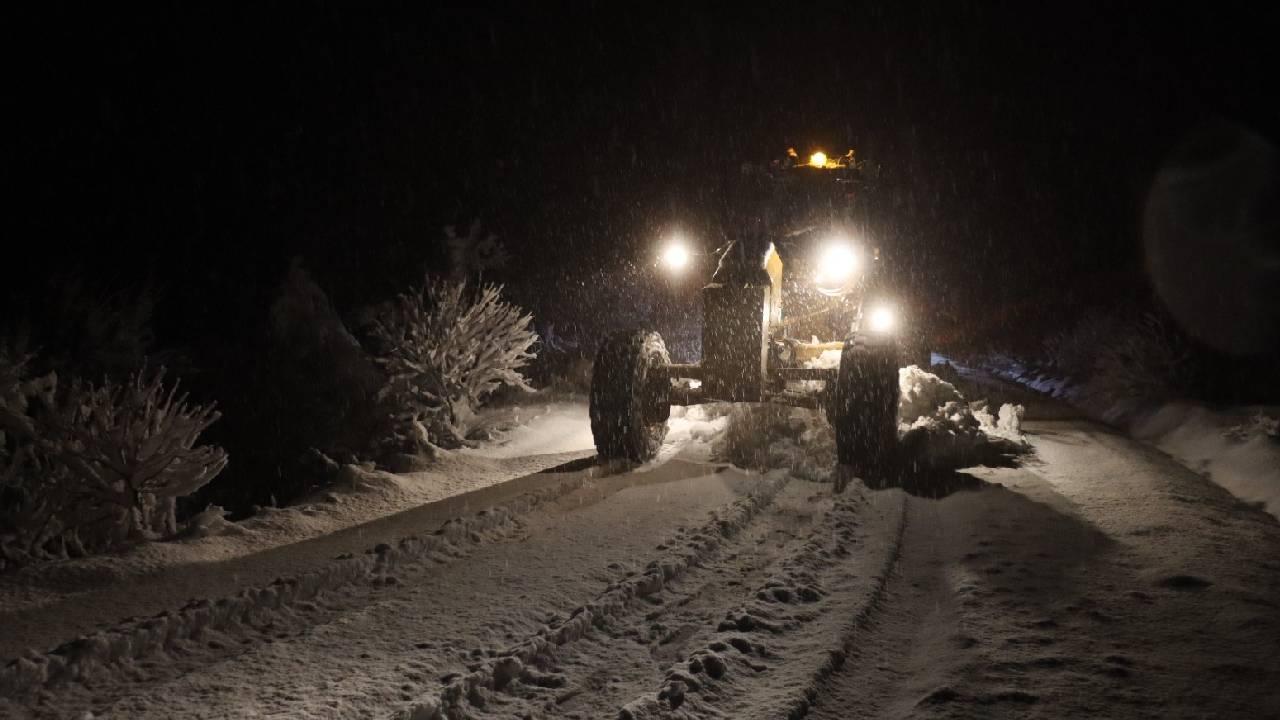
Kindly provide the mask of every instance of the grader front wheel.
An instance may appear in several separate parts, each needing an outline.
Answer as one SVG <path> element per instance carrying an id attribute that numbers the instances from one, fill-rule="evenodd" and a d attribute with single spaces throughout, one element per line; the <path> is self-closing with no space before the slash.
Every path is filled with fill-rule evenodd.
<path id="1" fill-rule="evenodd" d="M 661 337 L 654 331 L 628 331 L 613 334 L 602 344 L 596 355 L 591 385 L 589 412 L 594 441 L 601 459 L 620 459 L 645 463 L 656 455 L 666 434 L 670 408 L 670 381 L 668 375 L 669 356 Z"/>
<path id="2" fill-rule="evenodd" d="M 897 448 L 897 424 L 899 352 L 895 344 L 886 341 L 878 342 L 853 338 L 845 344 L 828 415 L 835 433 L 838 459 L 837 485 L 841 487 L 851 474 L 860 478 L 870 487 L 883 487 L 891 483 L 893 461 Z"/>

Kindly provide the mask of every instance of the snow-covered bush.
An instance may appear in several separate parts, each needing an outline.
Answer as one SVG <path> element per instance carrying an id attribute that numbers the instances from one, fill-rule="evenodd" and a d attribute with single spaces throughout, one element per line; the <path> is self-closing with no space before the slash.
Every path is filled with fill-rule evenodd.
<path id="1" fill-rule="evenodd" d="M 38 555 L 60 535 L 62 529 L 57 517 L 65 501 L 59 468 L 53 467 L 38 452 L 37 420 L 33 415 L 36 405 L 49 405 L 56 385 L 56 375 L 51 373 L 41 377 L 32 377 L 29 372 L 30 355 L 15 353 L 0 344 L 0 569 L 23 563 Z"/>
<path id="2" fill-rule="evenodd" d="M 474 408 L 490 393 L 504 385 L 526 390 L 531 389 L 520 370 L 533 356 L 531 348 L 537 338 L 531 327 L 532 316 L 502 299 L 500 286 L 486 285 L 473 292 L 463 282 L 429 279 L 418 289 L 399 295 L 385 314 L 370 329 L 377 360 L 389 378 L 379 396 L 390 402 L 396 415 L 397 441 L 413 452 L 435 445 L 457 445 L 465 442 L 466 426 Z"/>
<path id="3" fill-rule="evenodd" d="M 189 405 L 176 384 L 165 386 L 163 372 L 138 371 L 122 384 L 108 380 L 99 385 L 75 382 L 58 392 L 55 375 L 32 379 L 25 375 L 26 359 L 0 355 L 0 416 L 3 427 L 0 473 L 4 501 L 0 511 L 0 551 L 7 566 L 72 554 L 82 555 L 176 532 L 175 500 L 200 488 L 226 467 L 227 455 L 218 447 L 196 445 L 200 434 L 220 416 L 212 406 Z"/>
<path id="4" fill-rule="evenodd" d="M 193 493 L 214 478 L 227 464 L 227 454 L 219 447 L 197 444 L 200 434 L 221 416 L 212 405 L 188 404 L 186 393 L 179 395 L 179 382 L 166 388 L 163 369 L 155 372 L 137 371 L 126 382 L 76 383 L 43 421 L 43 451 L 67 469 L 78 504 L 89 516 L 67 519 L 82 532 L 80 540 L 101 547 L 176 533 L 175 499 Z"/>
<path id="5" fill-rule="evenodd" d="M 1149 314 L 1127 324 L 1117 336 L 1097 347 L 1096 374 L 1090 391 L 1103 393 L 1110 398 L 1128 398 L 1146 400 L 1162 400 L 1183 393 L 1194 384 L 1197 372 L 1195 356 L 1187 338 L 1168 321 L 1154 314 Z"/>
<path id="6" fill-rule="evenodd" d="M 9 442 L 18 438 L 31 438 L 35 433 L 34 421 L 28 413 L 33 399 L 48 395 L 56 385 L 56 375 L 51 374 L 40 378 L 31 378 L 29 368 L 32 354 L 14 352 L 0 342 L 0 452 L 5 452 Z"/>
<path id="7" fill-rule="evenodd" d="M 1047 338 L 1044 343 L 1043 358 L 1037 363 L 1050 375 L 1065 379 L 1080 385 L 1084 393 L 1105 404 L 1121 401 L 1155 401 L 1187 393 L 1194 384 L 1199 371 L 1196 355 L 1187 337 L 1167 319 L 1156 313 L 1128 316 L 1099 311 L 1085 313 L 1074 325 Z"/>

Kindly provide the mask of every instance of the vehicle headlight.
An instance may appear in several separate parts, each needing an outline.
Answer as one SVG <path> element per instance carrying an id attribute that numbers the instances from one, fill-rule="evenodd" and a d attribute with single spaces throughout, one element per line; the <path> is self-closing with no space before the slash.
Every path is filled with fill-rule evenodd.
<path id="1" fill-rule="evenodd" d="M 897 319 L 896 314 L 892 308 L 888 306 L 883 305 L 872 308 L 867 317 L 868 328 L 873 332 L 882 333 L 888 333 L 895 330 L 897 323 Z"/>
<path id="2" fill-rule="evenodd" d="M 833 242 L 825 247 L 819 256 L 815 281 L 818 289 L 826 294 L 842 294 L 850 289 L 860 267 L 860 258 L 854 248 L 844 242 Z"/>
<path id="3" fill-rule="evenodd" d="M 672 241 L 663 250 L 660 257 L 660 262 L 669 270 L 673 272 L 679 272 L 688 265 L 691 257 L 688 248 L 681 241 Z"/>

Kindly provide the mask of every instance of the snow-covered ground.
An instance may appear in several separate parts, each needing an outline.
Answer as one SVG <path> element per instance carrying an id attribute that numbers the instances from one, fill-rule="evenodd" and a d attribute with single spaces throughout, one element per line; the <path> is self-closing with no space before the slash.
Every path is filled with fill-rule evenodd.
<path id="1" fill-rule="evenodd" d="M 1155 404 L 1143 404 L 1120 398 L 1109 398 L 1084 386 L 1038 372 L 1009 357 L 993 355 L 984 361 L 980 370 L 955 364 L 960 371 L 971 378 L 985 373 L 1018 383 L 1043 394 L 1072 404 L 1093 417 L 1125 429 L 1134 437 L 1157 447 L 1188 467 L 1203 474 L 1242 500 L 1259 504 L 1280 520 L 1280 406 L 1216 407 L 1188 401 L 1172 401 Z"/>
<path id="2" fill-rule="evenodd" d="M 463 454 L 492 458 L 511 458 L 563 453 L 594 452 L 594 443 L 586 413 L 585 403 L 581 401 L 558 400 L 553 402 L 528 402 L 502 409 L 500 414 L 507 429 L 499 434 L 496 439 L 473 449 L 459 450 Z"/>
<path id="3" fill-rule="evenodd" d="M 809 717 L 825 720 L 854 717 L 1041 718 L 1273 718 L 1280 707 L 1280 562 L 1280 527 L 1268 515 L 1242 507 L 1226 493 L 1161 454 L 1088 421 L 1030 421 L 1025 428 L 1037 454 L 1024 468 L 971 470 L 972 488 L 937 500 L 910 499 L 898 571 L 886 586 L 880 608 L 851 644 L 843 667 L 823 683 Z"/>
<path id="4" fill-rule="evenodd" d="M 520 425 L 473 451 L 442 451 L 426 471 L 396 474 L 352 466 L 344 467 L 338 481 L 315 496 L 284 508 L 262 508 L 254 516 L 238 522 L 227 521 L 215 507 L 197 519 L 186 538 L 137 546 L 126 553 L 51 563 L 0 576 L 0 626 L 44 606 L 65 608 L 79 596 L 90 598 L 106 589 L 181 571 L 195 575 L 207 572 L 200 568 L 221 567 L 243 558 L 351 530 L 349 546 L 329 549 L 333 552 L 361 552 L 380 541 L 376 527 L 360 528 L 413 508 L 473 492 L 594 454 L 584 404 L 571 402 L 534 403 L 522 409 L 507 407 L 503 412 L 521 414 Z M 47 645 L 48 634 L 34 627 L 0 633 L 0 655 L 10 657 L 26 647 Z M 65 618 L 66 630 L 84 631 L 114 618 L 89 612 L 74 619 Z M 229 579 L 221 591 L 234 594 L 239 584 Z M 193 586 L 190 597 L 205 594 Z"/>
<path id="5" fill-rule="evenodd" d="M 956 384 L 908 368 L 901 377 L 906 409 L 902 429 L 947 452 L 903 477 L 903 489 L 873 491 L 857 481 L 841 496 L 807 470 L 830 446 L 818 413 L 788 409 L 756 416 L 718 405 L 674 411 L 671 434 L 658 459 L 639 468 L 599 467 L 587 462 L 498 484 L 357 527 L 221 563 L 172 567 L 160 616 L 121 624 L 117 618 L 160 612 L 138 599 L 163 586 L 84 590 L 82 601 L 109 607 L 114 627 L 47 654 L 34 653 L 0 671 L 0 718 L 509 718 L 1041 717 L 1185 718 L 1270 716 L 1280 702 L 1280 524 L 1146 446 L 1086 420 L 1053 420 L 1035 398 L 959 377 Z M 516 442 L 531 452 L 572 442 L 574 409 L 539 409 L 546 428 L 512 431 L 487 449 L 451 454 L 451 461 L 498 463 Z M 722 462 L 728 437 L 750 428 L 770 471 L 743 470 Z M 41 626 L 45 636 L 71 639 L 55 627 L 66 606 L 49 605 L 9 619 Z M 1000 449 L 998 467 L 957 468 L 984 446 Z M 218 581 L 252 588 L 222 601 Z M 271 572 L 294 576 L 273 584 Z"/>
<path id="6" fill-rule="evenodd" d="M 1280 407 L 1256 407 L 1216 409 L 1193 403 L 1171 402 L 1137 414 L 1130 424 L 1131 433 L 1137 438 L 1153 444 L 1187 466 L 1201 473 L 1243 500 L 1260 504 L 1280 520 Z"/>

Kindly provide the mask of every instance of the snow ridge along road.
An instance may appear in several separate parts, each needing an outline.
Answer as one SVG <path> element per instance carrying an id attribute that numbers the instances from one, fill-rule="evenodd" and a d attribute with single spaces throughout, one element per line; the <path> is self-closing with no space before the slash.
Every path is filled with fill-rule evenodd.
<path id="1" fill-rule="evenodd" d="M 430 558 L 442 563 L 465 554 L 465 544 L 501 538 L 518 526 L 518 517 L 543 503 L 582 487 L 592 473 L 576 471 L 552 487 L 525 493 L 507 504 L 481 510 L 471 517 L 450 519 L 432 534 L 406 536 L 394 545 L 382 543 L 357 556 L 340 556 L 327 566 L 296 576 L 281 577 L 266 586 L 246 588 L 228 598 L 195 600 L 179 610 L 132 621 L 67 642 L 47 653 L 27 653 L 0 669 L 0 696 L 23 697 L 53 684 L 71 682 L 103 684 L 117 674 L 128 674 L 127 666 L 173 649 L 176 644 L 199 641 L 205 636 L 235 628 L 270 627 L 301 607 L 314 612 L 313 601 L 318 595 L 357 582 L 376 584 L 394 582 L 394 571 L 401 566 Z"/>

